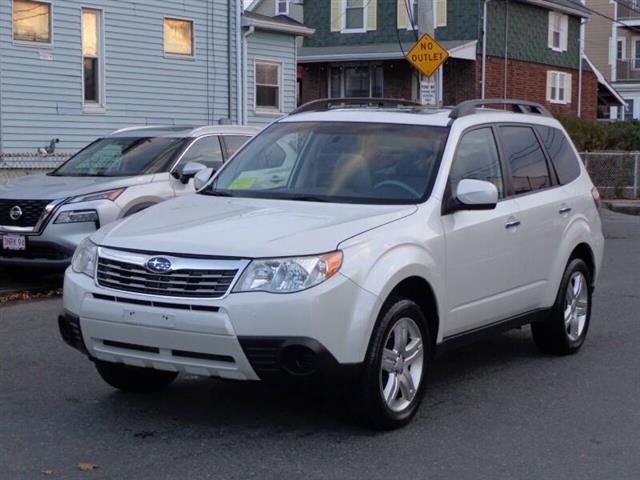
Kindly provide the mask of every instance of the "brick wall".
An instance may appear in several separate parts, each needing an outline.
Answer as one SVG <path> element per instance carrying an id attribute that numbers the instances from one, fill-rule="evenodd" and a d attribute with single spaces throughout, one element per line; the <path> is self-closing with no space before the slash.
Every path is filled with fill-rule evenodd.
<path id="1" fill-rule="evenodd" d="M 326 63 L 319 63 L 317 64 L 302 64 L 302 71 L 301 94 L 301 103 L 305 103 L 314 100 L 328 97 L 328 68 Z"/>
<path id="2" fill-rule="evenodd" d="M 509 60 L 507 67 L 507 81 L 506 98 L 524 99 L 541 103 L 553 113 L 562 115 L 573 116 L 577 115 L 578 83 L 578 70 L 521 61 Z M 547 71 L 552 69 L 572 74 L 572 100 L 570 104 L 563 105 L 546 103 L 546 79 Z M 487 57 L 487 75 L 486 98 L 505 98 L 504 73 L 504 58 Z M 584 70 L 583 73 L 582 116 L 586 118 L 596 118 L 597 108 L 597 80 L 593 72 Z M 481 61 L 479 58 L 476 68 L 477 79 L 481 79 Z"/>
<path id="3" fill-rule="evenodd" d="M 444 88 L 443 97 L 443 101 L 444 105 L 455 105 L 465 100 L 477 98 L 480 96 L 478 89 L 476 66 L 478 62 L 468 60 L 454 59 L 449 59 L 445 64 L 443 68 L 443 84 Z"/>
<path id="4" fill-rule="evenodd" d="M 414 70 L 407 61 L 403 61 L 384 62 L 383 66 L 384 88 L 383 96 L 387 98 L 405 99 L 412 100 L 412 77 L 415 75 Z"/>

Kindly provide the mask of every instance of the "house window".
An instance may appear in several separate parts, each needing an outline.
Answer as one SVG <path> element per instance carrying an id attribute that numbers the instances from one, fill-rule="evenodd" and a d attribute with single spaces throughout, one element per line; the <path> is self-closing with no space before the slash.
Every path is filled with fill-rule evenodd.
<path id="1" fill-rule="evenodd" d="M 104 77 L 101 59 L 102 55 L 102 34 L 101 29 L 102 25 L 101 16 L 101 11 L 92 9 L 82 9 L 82 41 L 83 63 L 83 99 L 85 106 L 102 106 L 102 99 L 103 81 Z"/>
<path id="2" fill-rule="evenodd" d="M 366 4 L 370 0 L 342 0 L 344 8 L 344 26 L 343 31 L 362 32 L 366 30 L 365 20 L 366 10 Z"/>
<path id="3" fill-rule="evenodd" d="M 447 0 L 436 0 L 435 5 L 435 27 L 447 27 Z"/>
<path id="4" fill-rule="evenodd" d="M 553 71 L 547 71 L 547 102 L 559 104 L 566 104 L 571 102 L 571 87 L 572 75 L 563 72 Z"/>
<path id="5" fill-rule="evenodd" d="M 418 29 L 418 22 L 419 24 L 418 15 L 418 0 L 403 0 L 405 10 L 406 9 L 408 17 L 407 28 L 409 30 L 414 30 Z"/>
<path id="6" fill-rule="evenodd" d="M 626 51 L 625 44 L 625 39 L 623 38 L 617 40 L 617 44 L 616 55 L 617 60 L 625 60 L 626 54 L 625 49 Z"/>
<path id="7" fill-rule="evenodd" d="M 549 12 L 548 31 L 548 47 L 555 51 L 562 52 L 567 50 L 568 40 L 568 16 L 551 11 Z"/>
<path id="8" fill-rule="evenodd" d="M 276 0 L 276 15 L 289 15 L 289 0 Z"/>
<path id="9" fill-rule="evenodd" d="M 164 54 L 190 57 L 194 55 L 193 40 L 193 21 L 189 20 L 170 18 L 164 18 Z"/>
<path id="10" fill-rule="evenodd" d="M 622 108 L 624 108 L 624 120 L 633 120 L 634 118 L 634 100 L 632 99 L 625 99 L 627 106 Z"/>
<path id="11" fill-rule="evenodd" d="M 329 96 L 332 98 L 370 97 L 379 98 L 383 96 L 383 69 L 381 65 L 369 64 L 362 65 L 334 66 L 330 68 L 330 75 Z"/>
<path id="12" fill-rule="evenodd" d="M 256 110 L 281 112 L 280 102 L 281 80 L 280 69 L 280 64 L 269 62 L 262 62 L 256 61 L 255 66 L 255 104 Z"/>
<path id="13" fill-rule="evenodd" d="M 51 4 L 39 1 L 23 0 L 13 0 L 13 37 L 14 41 L 27 42 L 32 42 L 38 44 L 51 44 Z"/>

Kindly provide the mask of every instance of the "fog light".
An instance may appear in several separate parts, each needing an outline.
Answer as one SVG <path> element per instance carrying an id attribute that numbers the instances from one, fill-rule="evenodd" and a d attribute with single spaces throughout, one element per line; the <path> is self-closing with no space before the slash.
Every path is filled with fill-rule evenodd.
<path id="1" fill-rule="evenodd" d="M 56 219 L 54 223 L 58 224 L 73 223 L 79 223 L 90 222 L 97 223 L 99 218 L 97 211 L 93 210 L 83 210 L 81 211 L 64 211 L 59 214 Z"/>

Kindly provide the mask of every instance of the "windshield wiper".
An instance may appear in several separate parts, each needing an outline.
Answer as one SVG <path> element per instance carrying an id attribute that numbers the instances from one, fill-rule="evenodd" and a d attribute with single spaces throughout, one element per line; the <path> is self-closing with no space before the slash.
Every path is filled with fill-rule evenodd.
<path id="1" fill-rule="evenodd" d="M 276 197 L 283 200 L 305 201 L 312 202 L 329 202 L 326 198 L 318 196 L 310 195 L 301 194 L 297 195 L 287 195 L 280 197 Z"/>
<path id="2" fill-rule="evenodd" d="M 225 197 L 231 197 L 235 196 L 230 192 L 217 190 L 205 190 L 199 193 L 201 193 L 207 195 Z"/>

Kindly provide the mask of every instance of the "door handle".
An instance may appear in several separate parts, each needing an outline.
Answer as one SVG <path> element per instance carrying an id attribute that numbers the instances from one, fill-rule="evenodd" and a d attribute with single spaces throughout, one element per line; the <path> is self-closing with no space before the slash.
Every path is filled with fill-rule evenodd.
<path id="1" fill-rule="evenodd" d="M 571 207 L 564 207 L 559 210 L 559 214 L 562 215 L 569 213 L 573 210 L 572 209 Z"/>
<path id="2" fill-rule="evenodd" d="M 518 220 L 513 220 L 515 221 L 511 221 L 505 224 L 505 228 L 508 229 L 516 228 L 517 227 L 521 225 L 521 222 Z"/>

